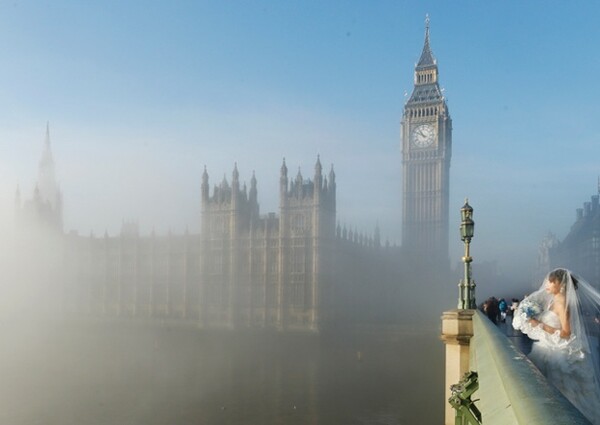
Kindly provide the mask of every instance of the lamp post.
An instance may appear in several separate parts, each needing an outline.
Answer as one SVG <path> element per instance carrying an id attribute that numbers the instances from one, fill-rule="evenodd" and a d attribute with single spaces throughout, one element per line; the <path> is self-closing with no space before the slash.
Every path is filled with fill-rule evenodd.
<path id="1" fill-rule="evenodd" d="M 461 222 L 460 229 L 461 239 L 465 245 L 465 254 L 462 258 L 464 265 L 464 278 L 460 280 L 459 287 L 459 292 L 458 309 L 476 309 L 475 292 L 475 283 L 472 278 L 471 273 L 471 266 L 472 258 L 470 255 L 470 243 L 474 233 L 473 209 L 469 204 L 467 198 L 464 205 L 461 209 Z"/>

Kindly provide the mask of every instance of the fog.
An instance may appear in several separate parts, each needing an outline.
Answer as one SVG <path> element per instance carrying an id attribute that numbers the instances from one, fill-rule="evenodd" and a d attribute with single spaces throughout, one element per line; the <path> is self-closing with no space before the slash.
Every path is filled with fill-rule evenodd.
<path id="1" fill-rule="evenodd" d="M 50 121 L 57 176 L 65 195 L 65 231 L 117 235 L 125 218 L 139 221 L 141 233 L 198 231 L 200 175 L 205 164 L 214 184 L 230 174 L 236 161 L 246 183 L 256 171 L 262 212 L 278 211 L 277 185 L 280 162 L 287 157 L 291 175 L 299 168 L 310 177 L 317 154 L 322 156 L 326 170 L 333 162 L 338 176 L 338 221 L 368 234 L 379 224 L 383 239 L 400 244 L 401 177 L 399 123 L 405 96 L 412 88 L 413 68 L 422 48 L 424 9 L 411 5 L 388 5 L 372 9 L 358 5 L 348 8 L 307 6 L 301 17 L 280 6 L 235 8 L 210 6 L 164 10 L 157 4 L 140 15 L 133 6 L 102 11 L 47 5 L 38 7 L 21 3 L 6 9 L 5 51 L 15 58 L 0 75 L 6 80 L 1 135 L 2 215 L 10 220 L 14 190 L 19 183 L 24 195 L 32 192 L 46 121 Z M 596 192 L 597 130 L 594 125 L 594 87 L 585 83 L 593 80 L 596 66 L 583 46 L 591 40 L 595 6 L 573 11 L 567 4 L 542 14 L 533 4 L 516 11 L 510 6 L 451 6 L 432 2 L 427 9 L 432 18 L 431 40 L 454 125 L 451 176 L 451 223 L 458 225 L 458 210 L 467 196 L 475 208 L 476 234 L 473 244 L 475 262 L 497 262 L 497 268 L 528 276 L 541 239 L 550 231 L 564 239 L 579 207 Z M 456 233 L 451 235 L 452 263 L 459 262 L 462 248 Z M 29 31 L 15 24 L 29 19 L 37 30 Z M 174 30 L 159 35 L 151 30 L 165 25 Z M 521 17 L 537 15 L 533 26 Z M 573 67 L 574 63 L 590 63 L 585 67 Z M 251 22 L 261 22 L 260 31 Z M 135 16 L 136 26 L 127 25 Z"/>
<path id="2" fill-rule="evenodd" d="M 575 220 L 575 210 L 598 191 L 599 131 L 595 122 L 598 66 L 587 48 L 599 37 L 593 30 L 600 11 L 595 4 L 574 10 L 568 3 L 540 11 L 537 4 L 475 5 L 471 3 L 432 1 L 426 6 L 392 2 L 371 6 L 362 3 L 281 5 L 272 3 L 192 5 L 144 4 L 73 5 L 65 2 L 0 4 L 0 48 L 10 60 L 1 68 L 0 141 L 0 333 L 3 342 L 2 424 L 135 423 L 241 423 L 248 414 L 259 423 L 408 423 L 415 418 L 407 406 L 428 411 L 430 421 L 439 421 L 443 410 L 442 353 L 438 325 L 442 311 L 456 307 L 463 249 L 459 236 L 460 210 L 466 196 L 474 208 L 475 234 L 471 247 L 478 302 L 488 297 L 521 297 L 534 287 L 539 243 L 551 231 L 562 241 Z M 407 93 L 412 91 L 414 67 L 423 46 L 425 13 L 431 15 L 431 43 L 453 123 L 453 142 L 450 175 L 450 266 L 435 264 L 428 274 L 400 255 L 381 282 L 382 288 L 364 305 L 351 298 L 340 302 L 351 325 L 320 333 L 199 329 L 198 324 L 162 318 L 119 320 L 115 315 L 73 314 L 66 305 L 75 278 L 66 281 L 64 237 L 118 241 L 125 224 L 135 222 L 141 239 L 200 236 L 202 174 L 206 166 L 211 190 L 238 167 L 241 182 L 249 188 L 255 175 L 261 215 L 279 212 L 280 169 L 284 158 L 291 178 L 312 179 L 318 157 L 326 175 L 333 166 L 336 177 L 336 224 L 370 238 L 378 227 L 383 245 L 401 252 L 402 170 L 400 146 L 400 121 Z M 48 121 L 55 180 L 62 195 L 62 224 L 58 233 L 45 227 L 17 226 L 16 192 L 23 203 L 34 198 Z M 364 294 L 380 271 L 364 270 Z M 407 364 L 425 351 L 422 364 Z"/>
<path id="3" fill-rule="evenodd" d="M 199 322 L 158 315 L 114 315 L 107 311 L 95 314 L 85 309 L 73 313 L 65 268 L 68 264 L 64 237 L 43 227 L 28 227 L 13 234 L 13 251 L 3 256 L 4 279 L 0 323 L 0 337 L 2 341 L 0 370 L 5 379 L 0 387 L 0 422 L 15 424 L 107 424 L 118 423 L 141 424 L 188 423 L 198 421 L 227 424 L 240 424 L 248 422 L 298 424 L 313 423 L 371 423 L 404 424 L 422 420 L 428 423 L 441 421 L 443 392 L 443 359 L 438 327 L 433 320 L 441 309 L 440 300 L 401 284 L 399 290 L 411 291 L 411 300 L 422 306 L 428 297 L 430 310 L 422 308 L 419 315 L 410 309 L 385 322 L 378 320 L 339 322 L 315 332 L 252 328 L 228 329 L 202 328 Z M 397 307 L 411 308 L 402 295 L 394 291 L 393 296 Z M 425 368 L 408 361 L 419 357 Z M 91 287 L 89 282 L 84 280 L 77 283 Z"/>

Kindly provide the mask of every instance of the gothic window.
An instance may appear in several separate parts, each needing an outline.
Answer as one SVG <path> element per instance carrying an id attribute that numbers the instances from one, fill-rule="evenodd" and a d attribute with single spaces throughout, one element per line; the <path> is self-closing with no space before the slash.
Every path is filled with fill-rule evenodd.
<path id="1" fill-rule="evenodd" d="M 600 237 L 596 235 L 594 235 L 591 240 L 591 246 L 592 250 L 596 250 L 600 249 Z"/>
<path id="2" fill-rule="evenodd" d="M 209 272 L 213 274 L 217 274 L 221 273 L 222 269 L 223 260 L 221 251 L 213 251 L 211 254 L 210 258 L 208 260 Z"/>
<path id="3" fill-rule="evenodd" d="M 292 231 L 296 233 L 300 233 L 304 231 L 306 228 L 306 223 L 305 216 L 302 214 L 296 214 L 292 216 L 291 225 L 292 223 Z"/>
<path id="4" fill-rule="evenodd" d="M 215 233 L 226 233 L 225 218 L 221 216 L 218 216 L 213 218 L 212 223 L 212 228 L 211 230 Z"/>
<path id="5" fill-rule="evenodd" d="M 268 274 L 277 274 L 278 272 L 278 259 L 277 252 L 272 250 L 271 255 L 268 256 L 268 261 L 267 266 Z"/>
<path id="6" fill-rule="evenodd" d="M 254 272 L 256 272 L 261 269 L 261 266 L 263 262 L 264 256 L 260 253 L 253 253 L 252 258 L 252 267 Z"/>
<path id="7" fill-rule="evenodd" d="M 305 269 L 305 258 L 304 251 L 300 249 L 296 249 L 295 251 L 294 249 L 294 254 L 292 260 L 292 265 L 291 272 L 295 274 L 300 274 L 304 273 Z"/>
<path id="8" fill-rule="evenodd" d="M 300 307 L 304 306 L 304 286 L 303 282 L 295 282 L 292 284 L 290 301 L 292 305 L 296 307 Z"/>

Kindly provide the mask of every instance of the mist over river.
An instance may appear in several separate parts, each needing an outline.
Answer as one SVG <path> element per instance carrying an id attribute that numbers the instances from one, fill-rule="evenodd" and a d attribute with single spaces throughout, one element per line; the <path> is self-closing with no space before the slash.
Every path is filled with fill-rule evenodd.
<path id="1" fill-rule="evenodd" d="M 0 374 L 0 423 L 15 425 L 110 425 L 265 424 L 430 424 L 442 422 L 444 405 L 443 370 L 443 348 L 438 329 L 382 328 L 316 334 L 298 333 L 211 331 L 200 330 L 192 325 L 124 322 L 48 323 L 5 323 L 0 323 Z"/>

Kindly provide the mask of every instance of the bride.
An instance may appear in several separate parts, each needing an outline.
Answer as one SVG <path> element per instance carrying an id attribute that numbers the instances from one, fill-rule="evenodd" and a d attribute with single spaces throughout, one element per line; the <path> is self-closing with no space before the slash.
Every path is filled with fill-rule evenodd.
<path id="1" fill-rule="evenodd" d="M 594 424 L 600 425 L 600 373 L 598 335 L 599 325 L 596 319 L 600 311 L 600 293 L 589 284 L 566 269 L 555 269 L 547 275 L 540 289 L 525 298 L 518 307 L 513 319 L 513 327 L 523 332 L 535 341 L 528 357 L 546 377 L 548 381 L 558 388 L 569 401 L 576 407 Z"/>

